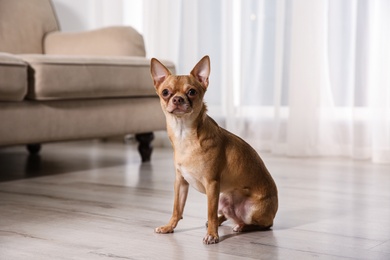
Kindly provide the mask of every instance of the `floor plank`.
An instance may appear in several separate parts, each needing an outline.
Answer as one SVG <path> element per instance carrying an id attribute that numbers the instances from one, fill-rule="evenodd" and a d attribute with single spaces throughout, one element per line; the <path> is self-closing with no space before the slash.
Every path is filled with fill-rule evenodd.
<path id="1" fill-rule="evenodd" d="M 172 207 L 174 173 L 171 148 L 156 148 L 151 163 L 141 164 L 134 145 L 96 142 L 78 142 L 45 145 L 40 156 L 32 158 L 21 147 L 0 149 L 0 252 L 0 259 L 390 259 L 390 166 L 337 158 L 287 158 L 262 155 L 279 188 L 280 206 L 273 229 L 265 232 L 233 233 L 231 223 L 224 224 L 219 230 L 221 242 L 215 245 L 203 246 L 202 239 L 205 234 L 206 206 L 205 196 L 192 188 L 188 197 L 184 217 L 173 234 L 163 235 L 153 233 L 154 228 L 168 221 Z"/>

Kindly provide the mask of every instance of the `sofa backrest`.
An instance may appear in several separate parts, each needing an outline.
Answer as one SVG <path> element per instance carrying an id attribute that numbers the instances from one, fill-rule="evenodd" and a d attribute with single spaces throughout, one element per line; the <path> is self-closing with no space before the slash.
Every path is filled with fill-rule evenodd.
<path id="1" fill-rule="evenodd" d="M 6 52 L 18 54 L 25 53 L 43 53 L 43 39 L 47 33 L 59 30 L 59 25 L 51 0 L 0 0 L 0 52 Z"/>

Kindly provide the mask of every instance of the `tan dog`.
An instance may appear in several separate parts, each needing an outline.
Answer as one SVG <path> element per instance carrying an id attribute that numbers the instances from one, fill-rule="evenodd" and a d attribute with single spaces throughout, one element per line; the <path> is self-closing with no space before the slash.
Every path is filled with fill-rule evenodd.
<path id="1" fill-rule="evenodd" d="M 151 59 L 151 73 L 156 91 L 160 98 L 162 109 L 166 117 L 168 135 L 174 149 L 174 160 L 176 171 L 176 176 L 174 188 L 174 203 L 173 214 L 168 224 L 155 229 L 155 233 L 172 233 L 182 217 L 188 192 L 189 184 L 199 191 L 207 195 L 208 209 L 208 222 L 207 233 L 203 240 L 205 244 L 219 243 L 218 228 L 226 219 L 231 219 L 237 225 L 232 229 L 237 232 L 271 228 L 278 208 L 278 199 L 276 186 L 264 163 L 254 149 L 243 140 L 222 128 L 206 114 L 207 109 L 203 101 L 203 97 L 208 87 L 210 70 L 210 58 L 206 56 L 201 59 L 188 76 L 175 76 L 161 63 L 156 59 Z"/>

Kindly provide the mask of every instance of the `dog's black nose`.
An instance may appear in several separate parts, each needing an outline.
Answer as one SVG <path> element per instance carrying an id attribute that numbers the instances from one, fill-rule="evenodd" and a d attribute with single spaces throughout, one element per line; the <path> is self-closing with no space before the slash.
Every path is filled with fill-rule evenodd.
<path id="1" fill-rule="evenodd" d="M 174 96 L 172 101 L 174 105 L 180 105 L 184 103 L 184 99 L 182 97 L 176 96 Z"/>

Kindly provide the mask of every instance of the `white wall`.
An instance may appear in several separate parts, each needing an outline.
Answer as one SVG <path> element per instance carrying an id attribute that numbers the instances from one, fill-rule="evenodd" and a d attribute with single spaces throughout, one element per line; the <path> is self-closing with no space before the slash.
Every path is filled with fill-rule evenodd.
<path id="1" fill-rule="evenodd" d="M 94 7 L 94 3 L 93 5 L 94 0 L 53 0 L 55 10 L 57 14 L 60 24 L 62 31 L 81 31 L 94 28 L 94 24 L 93 18 L 95 17 L 94 12 L 95 12 Z"/>
<path id="2" fill-rule="evenodd" d="M 54 6 L 60 22 L 62 31 L 82 31 L 100 28 L 102 27 L 116 25 L 128 25 L 132 26 L 140 32 L 143 32 L 143 0 L 53 0 Z"/>

